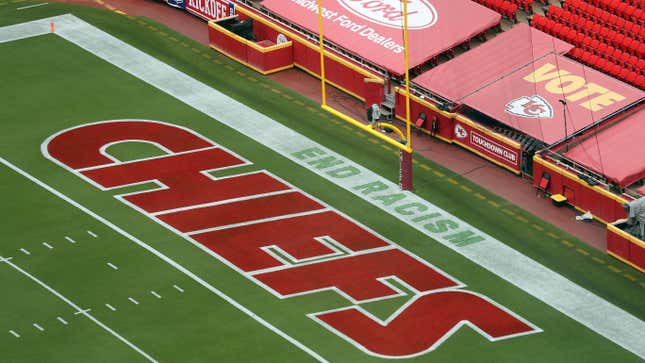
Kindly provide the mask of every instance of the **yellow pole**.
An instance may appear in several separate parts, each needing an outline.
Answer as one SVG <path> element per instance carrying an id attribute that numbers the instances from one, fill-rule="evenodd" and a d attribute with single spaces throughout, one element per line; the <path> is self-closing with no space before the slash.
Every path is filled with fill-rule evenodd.
<path id="1" fill-rule="evenodd" d="M 326 89 L 325 70 L 325 66 L 324 62 L 325 58 L 324 56 L 323 35 L 323 22 L 322 11 L 321 0 L 317 0 L 318 11 L 319 29 L 319 47 L 320 59 L 321 81 L 321 92 L 322 96 L 321 103 L 322 101 L 322 106 L 326 106 Z"/>
<path id="2" fill-rule="evenodd" d="M 408 38 L 408 20 L 407 5 L 407 1 L 403 1 L 403 7 L 404 25 L 403 29 L 404 35 L 404 56 L 405 72 L 406 94 L 406 116 L 407 148 L 409 150 L 411 150 L 411 131 L 410 108 L 410 92 L 409 65 Z"/>

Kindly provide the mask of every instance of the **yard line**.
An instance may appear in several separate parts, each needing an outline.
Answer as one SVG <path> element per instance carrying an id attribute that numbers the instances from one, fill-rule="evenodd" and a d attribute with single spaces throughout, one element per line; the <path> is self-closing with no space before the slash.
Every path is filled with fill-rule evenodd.
<path id="1" fill-rule="evenodd" d="M 46 247 L 51 250 L 52 248 L 53 250 L 53 246 L 52 246 L 46 242 L 41 243 Z"/>
<path id="2" fill-rule="evenodd" d="M 64 237 L 64 238 L 71 243 L 75 244 L 77 242 L 71 238 L 67 236 Z"/>
<path id="3" fill-rule="evenodd" d="M 58 318 L 57 316 L 57 320 L 61 322 L 64 325 L 68 325 L 68 322 L 63 319 L 63 318 L 59 316 Z"/>
<path id="4" fill-rule="evenodd" d="M 89 230 L 88 229 L 87 233 L 94 238 L 96 238 L 99 236 L 93 232 Z"/>
<path id="5" fill-rule="evenodd" d="M 119 268 L 110 262 L 108 262 L 107 265 L 113 269 L 115 270 L 119 270 L 117 269 Z"/>
<path id="6" fill-rule="evenodd" d="M 109 304 L 106 304 L 104 305 L 112 311 L 116 311 L 117 309 L 113 307 L 113 306 Z"/>
<path id="7" fill-rule="evenodd" d="M 159 295 L 159 294 L 154 291 L 150 291 L 152 295 L 158 298 L 159 299 L 163 298 Z"/>
<path id="8" fill-rule="evenodd" d="M 87 312 L 90 310 L 82 310 L 81 308 L 66 297 L 29 273 L 10 261 L 5 262 L 14 269 L 27 277 L 43 288 L 51 293 L 63 301 L 76 310 L 75 314 L 81 314 L 83 315 L 96 324 L 127 345 L 135 351 L 151 362 L 157 362 L 156 360 L 129 341 Z M 4 160 L 1 157 L 0 160 Z"/>
<path id="9" fill-rule="evenodd" d="M 23 248 L 20 248 L 20 251 L 27 255 L 31 255 L 31 253 L 27 250 Z"/>
<path id="10" fill-rule="evenodd" d="M 39 4 L 30 5 L 26 6 L 20 7 L 16 9 L 17 11 L 24 10 L 31 8 L 43 6 L 49 4 L 47 3 L 41 3 Z"/>
<path id="11" fill-rule="evenodd" d="M 183 293 L 184 291 L 182 288 L 177 285 L 173 285 L 174 288 L 180 292 Z"/>
<path id="12" fill-rule="evenodd" d="M 35 323 L 31 324 L 37 329 L 42 332 L 46 330 L 39 325 L 40 324 Z"/>
<path id="13" fill-rule="evenodd" d="M 21 337 L 18 333 L 13 330 L 9 330 L 9 334 L 10 332 L 14 337 L 19 338 Z"/>
<path id="14" fill-rule="evenodd" d="M 133 297 L 128 297 L 128 300 L 132 302 L 133 304 L 138 305 L 139 305 L 139 302 L 132 298 Z"/>
<path id="15" fill-rule="evenodd" d="M 79 310 L 75 312 L 74 315 L 77 315 L 87 313 L 91 311 L 91 309 L 83 309 L 85 310 L 77 309 Z"/>
<path id="16" fill-rule="evenodd" d="M 11 260 L 12 258 L 13 260 L 13 257 L 9 257 L 5 258 L 0 257 L 0 263 L 3 262 L 7 262 Z"/>

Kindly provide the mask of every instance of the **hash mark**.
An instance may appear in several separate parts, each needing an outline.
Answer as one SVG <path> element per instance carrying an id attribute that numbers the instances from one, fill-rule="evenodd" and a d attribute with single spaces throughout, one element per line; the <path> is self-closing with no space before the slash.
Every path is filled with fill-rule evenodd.
<path id="1" fill-rule="evenodd" d="M 159 299 L 163 298 L 159 295 L 159 294 L 154 291 L 150 291 L 152 295 L 158 298 Z"/>
<path id="2" fill-rule="evenodd" d="M 116 311 L 116 307 L 115 309 L 113 306 L 109 304 L 106 304 L 104 305 L 112 311 Z"/>
<path id="3" fill-rule="evenodd" d="M 49 250 L 53 249 L 53 246 L 52 246 L 46 242 L 43 242 L 43 245 L 49 249 L 51 249 Z"/>
<path id="4" fill-rule="evenodd" d="M 88 229 L 87 233 L 94 238 L 96 238 L 99 236 L 93 232 L 89 230 Z"/>
<path id="5" fill-rule="evenodd" d="M 13 260 L 13 257 L 9 257 L 5 258 L 0 257 L 0 262 L 7 262 L 11 260 L 12 258 Z"/>
<path id="6" fill-rule="evenodd" d="M 63 319 L 63 318 L 59 316 L 58 318 L 57 316 L 57 320 L 58 320 L 64 325 L 68 325 L 68 322 Z"/>
<path id="7" fill-rule="evenodd" d="M 86 309 L 84 310 L 80 310 L 74 313 L 74 315 L 85 314 L 91 311 L 91 309 Z"/>
<path id="8" fill-rule="evenodd" d="M 117 269 L 119 268 L 110 262 L 108 262 L 107 265 L 113 269 L 115 270 L 119 270 Z"/>
<path id="9" fill-rule="evenodd" d="M 133 303 L 133 304 L 138 305 L 139 305 L 139 302 L 134 299 L 131 297 L 130 297 L 127 299 Z"/>
<path id="10" fill-rule="evenodd" d="M 14 337 L 19 338 L 21 337 L 18 333 L 13 330 L 9 330 L 9 334 L 10 332 Z"/>
<path id="11" fill-rule="evenodd" d="M 39 324 L 35 323 L 31 324 L 37 329 L 42 332 L 45 330 L 45 329 L 40 326 Z"/>
<path id="12" fill-rule="evenodd" d="M 174 288 L 180 292 L 183 293 L 184 291 L 183 289 L 176 285 L 173 285 Z"/>
<path id="13" fill-rule="evenodd" d="M 32 254 L 27 250 L 23 248 L 20 248 L 20 251 L 27 255 L 28 255 Z"/>
<path id="14" fill-rule="evenodd" d="M 71 238 L 67 236 L 65 236 L 65 239 L 71 243 L 75 244 L 77 242 Z"/>

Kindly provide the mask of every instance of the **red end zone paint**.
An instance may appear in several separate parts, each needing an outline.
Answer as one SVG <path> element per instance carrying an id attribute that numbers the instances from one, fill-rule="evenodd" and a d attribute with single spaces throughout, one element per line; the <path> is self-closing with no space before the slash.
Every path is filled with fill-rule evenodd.
<path id="1" fill-rule="evenodd" d="M 466 322 L 490 341 L 541 331 L 525 320 L 486 298 L 461 289 L 464 285 L 435 267 L 355 222 L 264 171 L 215 179 L 204 172 L 250 164 L 244 160 L 192 131 L 164 123 L 148 121 L 110 121 L 80 126 L 57 134 L 43 144 L 43 154 L 102 189 L 113 188 L 153 181 L 163 188 L 118 197 L 163 225 L 170 227 L 189 240 L 207 247 L 226 263 L 279 298 L 333 289 L 354 304 L 360 301 L 385 299 L 403 294 L 383 279 L 395 279 L 407 285 L 416 296 L 386 323 L 381 323 L 357 306 L 329 312 L 314 313 L 309 315 L 324 326 L 369 354 L 392 358 L 415 356 L 432 350 Z M 122 163 L 107 155 L 104 150 L 110 144 L 134 140 L 152 142 L 167 152 L 165 156 Z M 305 262 L 316 257 L 316 262 Z"/>

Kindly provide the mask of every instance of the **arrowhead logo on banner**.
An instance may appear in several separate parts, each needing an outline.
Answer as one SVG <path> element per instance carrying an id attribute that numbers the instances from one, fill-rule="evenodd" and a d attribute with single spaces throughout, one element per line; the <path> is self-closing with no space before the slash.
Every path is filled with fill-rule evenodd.
<path id="1" fill-rule="evenodd" d="M 534 95 L 532 96 L 524 96 L 511 101 L 506 106 L 505 112 L 517 116 L 529 118 L 553 118 L 553 108 L 545 99 L 538 95 Z"/>
<path id="2" fill-rule="evenodd" d="M 366 20 L 388 27 L 398 29 L 402 29 L 403 25 L 403 6 L 401 0 L 337 0 L 342 6 L 356 15 Z M 427 28 L 434 25 L 438 19 L 438 15 L 436 10 L 429 0 L 407 0 L 408 28 L 412 30 Z"/>
<path id="3" fill-rule="evenodd" d="M 455 127 L 454 132 L 456 137 L 460 139 L 465 139 L 468 135 L 467 131 L 464 127 L 459 124 L 458 123 Z"/>

